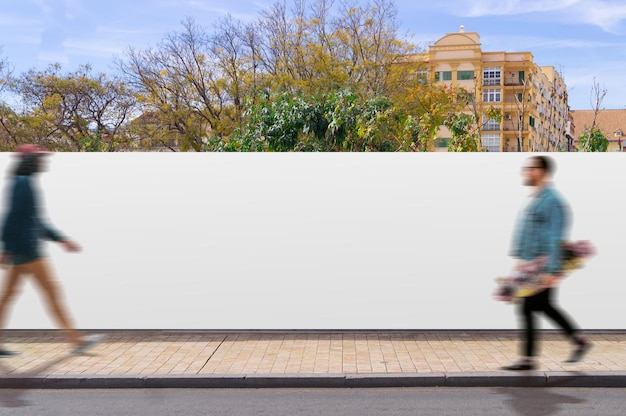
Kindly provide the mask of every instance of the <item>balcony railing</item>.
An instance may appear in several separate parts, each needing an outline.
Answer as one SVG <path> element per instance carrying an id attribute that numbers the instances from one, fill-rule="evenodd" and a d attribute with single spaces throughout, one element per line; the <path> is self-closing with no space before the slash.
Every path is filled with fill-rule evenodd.
<path id="1" fill-rule="evenodd" d="M 503 129 L 505 131 L 519 131 L 519 126 L 517 123 L 511 122 L 506 122 L 505 124 L 504 122 Z M 522 125 L 523 130 L 521 131 L 526 131 L 527 127 L 527 125 L 525 122 L 523 126 Z"/>
<path id="2" fill-rule="evenodd" d="M 500 86 L 501 84 L 501 79 L 484 79 L 483 81 L 483 85 L 486 86 Z"/>

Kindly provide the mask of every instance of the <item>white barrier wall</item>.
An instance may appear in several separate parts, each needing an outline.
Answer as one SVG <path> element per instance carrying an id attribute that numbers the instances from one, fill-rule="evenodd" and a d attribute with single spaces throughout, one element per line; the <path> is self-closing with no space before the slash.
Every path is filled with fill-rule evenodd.
<path id="1" fill-rule="evenodd" d="M 212 154 L 134 153 L 92 154 L 62 153 L 51 156 L 48 171 L 39 178 L 51 223 L 83 245 L 84 252 L 70 255 L 51 243 L 47 247 L 70 308 L 80 328 L 99 329 L 506 329 L 518 327 L 515 307 L 492 300 L 494 277 L 508 273 L 513 261 L 507 256 L 515 219 L 529 189 L 521 185 L 520 168 L 529 154 L 309 154 Z M 624 329 L 626 308 L 622 251 L 626 227 L 622 181 L 626 174 L 626 164 L 621 154 L 552 154 L 559 166 L 554 181 L 571 206 L 574 216 L 571 238 L 594 240 L 600 253 L 586 267 L 568 278 L 559 291 L 561 304 L 584 329 Z M 12 310 L 8 328 L 33 329 L 54 328 L 31 282 L 27 283 Z M 13 156 L 0 153 L 2 173 L 12 168 Z M 6 192 L 7 176 L 3 175 L 2 185 Z"/>

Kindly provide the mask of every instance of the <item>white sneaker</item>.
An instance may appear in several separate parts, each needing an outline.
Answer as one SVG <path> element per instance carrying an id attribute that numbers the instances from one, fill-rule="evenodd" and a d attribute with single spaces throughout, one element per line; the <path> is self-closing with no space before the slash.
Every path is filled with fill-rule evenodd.
<path id="1" fill-rule="evenodd" d="M 78 355 L 82 354 L 99 343 L 104 339 L 104 335 L 98 334 L 95 334 L 85 337 L 84 341 L 78 346 L 74 348 L 73 353 Z"/>

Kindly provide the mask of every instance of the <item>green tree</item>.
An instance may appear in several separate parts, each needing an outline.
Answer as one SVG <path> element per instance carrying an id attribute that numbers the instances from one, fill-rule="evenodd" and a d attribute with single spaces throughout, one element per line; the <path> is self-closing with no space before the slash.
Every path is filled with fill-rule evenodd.
<path id="1" fill-rule="evenodd" d="M 246 114 L 246 123 L 243 128 L 232 135 L 227 148 L 213 142 L 208 150 L 229 150 L 236 149 L 282 151 L 389 151 L 400 150 L 400 141 L 397 136 L 399 123 L 390 100 L 385 97 L 379 96 L 362 99 L 351 90 L 341 90 L 321 98 L 300 94 L 296 96 L 285 92 L 276 97 L 270 97 L 250 107 Z"/>
<path id="2" fill-rule="evenodd" d="M 472 129 L 475 123 L 475 116 L 473 115 L 463 113 L 459 113 L 446 120 L 445 125 L 450 131 L 452 136 L 448 146 L 448 152 L 475 152 L 479 151 L 479 139 L 476 134 Z"/>
<path id="3" fill-rule="evenodd" d="M 482 144 L 482 137 L 481 132 L 485 125 L 491 120 L 501 123 L 502 119 L 502 114 L 500 110 L 486 102 L 483 96 L 483 84 L 482 75 L 479 77 L 475 77 L 472 91 L 469 91 L 462 87 L 458 87 L 451 90 L 451 94 L 455 97 L 456 104 L 453 109 L 446 124 L 448 127 L 453 126 L 451 130 L 452 137 L 448 151 L 469 152 L 483 151 Z"/>
<path id="4" fill-rule="evenodd" d="M 441 126 L 449 119 L 451 114 L 456 114 L 459 110 L 459 106 L 455 92 L 444 86 L 428 83 L 423 79 L 415 85 L 409 85 L 404 92 L 398 92 L 395 96 L 396 117 L 401 120 L 400 133 L 402 140 L 401 149 L 407 151 L 434 151 L 436 137 Z"/>
<path id="5" fill-rule="evenodd" d="M 210 136 L 227 137 L 240 122 L 244 98 L 247 93 L 242 83 L 245 78 L 243 65 L 249 65 L 241 54 L 243 46 L 238 36 L 243 33 L 242 28 L 229 19 L 220 22 L 221 31 L 212 36 L 202 27 L 189 18 L 183 22 L 183 30 L 169 35 L 155 48 L 143 50 L 128 49 L 125 60 L 118 60 L 117 65 L 135 91 L 149 122 L 141 126 L 141 130 L 147 132 L 147 137 L 156 142 L 180 144 L 180 149 L 200 151 Z"/>
<path id="6" fill-rule="evenodd" d="M 22 99 L 23 113 L 13 115 L 18 119 L 12 123 L 14 129 L 11 133 L 14 137 L 25 136 L 52 149 L 61 150 L 84 150 L 95 149 L 93 144 L 97 139 L 103 142 L 96 149 L 110 151 L 115 150 L 117 146 L 124 146 L 127 140 L 123 128 L 135 109 L 135 100 L 131 91 L 121 81 L 109 78 L 104 74 L 93 74 L 91 68 L 87 65 L 80 67 L 77 71 L 64 74 L 60 65 L 55 63 L 43 71 L 31 70 L 10 81 L 10 89 Z"/>
<path id="7" fill-rule="evenodd" d="M 17 124 L 17 116 L 12 108 L 5 102 L 4 97 L 5 92 L 9 90 L 10 84 L 11 74 L 9 62 L 6 58 L 0 58 L 0 151 L 12 151 L 18 145 L 20 141 L 13 132 L 16 130 L 14 126 Z M 0 46 L 0 52 L 3 50 Z"/>
<path id="8" fill-rule="evenodd" d="M 593 119 L 591 127 L 587 127 L 579 138 L 579 144 L 578 151 L 585 152 L 605 152 L 608 150 L 609 142 L 597 125 L 597 119 L 598 115 L 602 109 L 601 105 L 608 91 L 604 88 L 601 88 L 599 84 L 594 78 L 593 84 L 591 92 L 591 97 L 590 101 L 592 105 L 594 113 Z"/>
<path id="9" fill-rule="evenodd" d="M 99 151 L 133 148 L 208 151 L 432 151 L 440 127 L 445 124 L 452 132 L 450 151 L 481 151 L 480 129 L 490 118 L 499 119 L 497 111 L 474 98 L 480 92 L 446 88 L 427 81 L 424 64 L 416 61 L 414 45 L 402 39 L 394 0 L 371 0 L 366 3 L 355 0 L 279 0 L 262 12 L 255 22 L 245 23 L 230 16 L 220 19 L 213 27 L 203 27 L 190 18 L 183 21 L 181 29 L 167 35 L 154 47 L 143 49 L 129 48 L 117 65 L 123 80 L 93 73 L 87 65 L 72 73 L 63 73 L 59 64 L 42 71 L 31 71 L 3 83 L 23 100 L 19 112 L 0 102 L 1 139 L 8 144 L 34 139 L 57 149 Z"/>
<path id="10" fill-rule="evenodd" d="M 301 111 L 308 111 L 298 97 L 312 97 L 318 106 L 329 97 L 336 97 L 343 90 L 349 90 L 360 96 L 388 97 L 403 84 L 402 73 L 394 65 L 399 56 L 413 50 L 412 46 L 399 39 L 396 7 L 392 0 L 376 0 L 365 6 L 344 0 L 336 9 L 331 0 L 292 0 L 291 7 L 283 0 L 262 11 L 258 21 L 247 25 L 230 17 L 218 21 L 212 32 L 189 19 L 183 22 L 183 30 L 170 34 L 155 48 L 144 50 L 129 49 L 124 60 L 118 61 L 118 66 L 135 90 L 147 117 L 140 117 L 133 124 L 134 133 L 164 144 L 179 142 L 182 149 L 211 149 L 255 148 L 259 141 L 250 139 L 245 144 L 237 141 L 250 135 L 250 127 L 256 120 L 243 120 L 247 117 L 261 117 L 260 105 L 271 114 L 280 114 L 279 126 L 295 125 L 285 106 L 294 111 L 293 118 Z M 269 149 L 279 150 L 291 149 L 296 140 L 283 129 L 276 127 L 277 131 L 283 131 L 287 136 L 264 136 Z M 372 129 L 363 129 L 360 146 L 354 141 L 348 147 L 374 146 Z M 282 93 L 292 94 L 293 102 L 286 102 Z M 237 132 L 236 140 L 229 136 Z"/>
<path id="11" fill-rule="evenodd" d="M 607 152 L 609 144 L 609 141 L 598 127 L 593 129 L 586 129 L 584 133 L 578 138 L 579 142 L 579 146 L 578 151 L 585 152 Z"/>

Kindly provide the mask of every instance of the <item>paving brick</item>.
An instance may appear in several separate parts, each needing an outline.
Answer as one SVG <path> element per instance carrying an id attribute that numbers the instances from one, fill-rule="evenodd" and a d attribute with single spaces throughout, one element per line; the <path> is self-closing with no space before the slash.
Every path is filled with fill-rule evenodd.
<path id="1" fill-rule="evenodd" d="M 119 332 L 106 333 L 106 340 L 84 356 L 71 356 L 71 347 L 64 342 L 64 338 L 54 331 L 21 333 L 17 331 L 7 331 L 7 346 L 21 354 L 0 360 L 0 376 L 54 377 L 123 375 L 142 376 L 170 375 L 179 377 L 231 375 L 301 374 L 318 375 L 365 374 L 406 374 L 494 372 L 516 359 L 520 344 L 517 333 L 492 333 L 468 332 L 464 333 L 398 332 L 371 332 L 253 333 L 213 333 Z M 540 337 L 540 371 L 559 373 L 571 371 L 597 372 L 626 371 L 626 333 L 596 334 L 587 335 L 594 347 L 583 363 L 568 366 L 562 362 L 569 356 L 571 347 L 565 338 L 556 333 L 542 333 Z"/>

